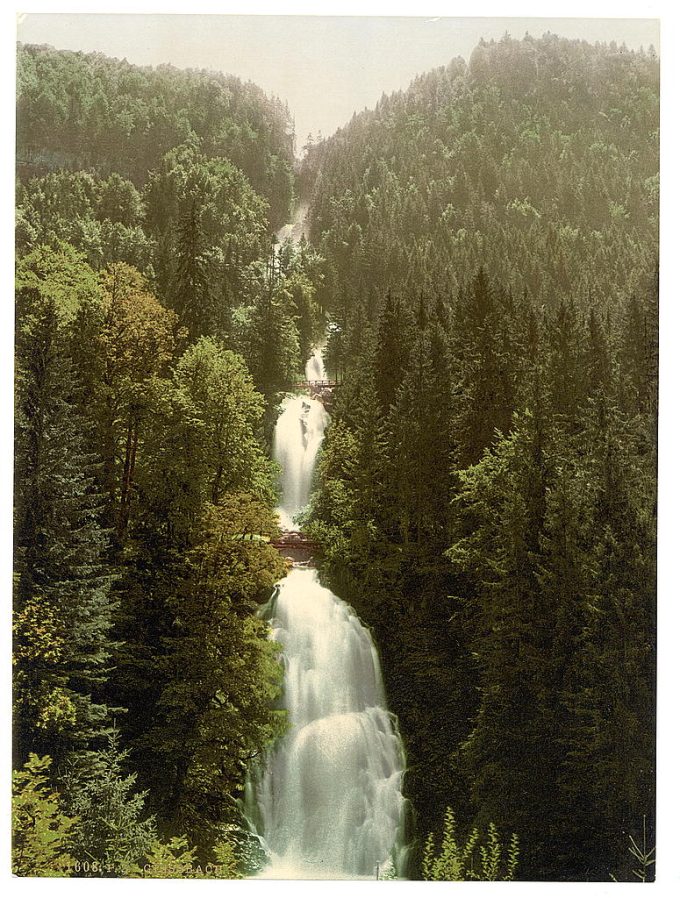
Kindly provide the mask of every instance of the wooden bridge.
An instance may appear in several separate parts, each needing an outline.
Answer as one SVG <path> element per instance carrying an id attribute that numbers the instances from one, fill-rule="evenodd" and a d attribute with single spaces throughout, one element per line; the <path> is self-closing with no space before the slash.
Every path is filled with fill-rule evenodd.
<path id="1" fill-rule="evenodd" d="M 290 531 L 284 531 L 279 538 L 271 540 L 271 545 L 280 551 L 292 549 L 296 549 L 313 550 L 318 548 L 318 543 L 301 533 Z"/>
<path id="2" fill-rule="evenodd" d="M 271 541 L 271 545 L 279 551 L 288 562 L 309 562 L 319 547 L 315 541 L 307 537 L 302 533 L 294 531 L 283 531 L 280 537 Z"/>

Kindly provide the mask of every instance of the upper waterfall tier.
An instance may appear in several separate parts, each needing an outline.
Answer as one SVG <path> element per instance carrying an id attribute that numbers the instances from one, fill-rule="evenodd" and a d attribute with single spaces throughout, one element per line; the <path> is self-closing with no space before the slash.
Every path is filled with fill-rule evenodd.
<path id="1" fill-rule="evenodd" d="M 278 510 L 281 525 L 284 530 L 299 530 L 293 518 L 308 504 L 315 462 L 329 417 L 321 401 L 305 396 L 289 396 L 284 401 L 274 432 L 274 457 L 281 467 L 281 503 Z M 309 368 L 315 357 L 307 364 Z"/>
<path id="2" fill-rule="evenodd" d="M 323 359 L 323 348 L 319 346 L 314 352 L 306 364 L 305 373 L 306 380 L 311 382 L 328 380 Z"/>

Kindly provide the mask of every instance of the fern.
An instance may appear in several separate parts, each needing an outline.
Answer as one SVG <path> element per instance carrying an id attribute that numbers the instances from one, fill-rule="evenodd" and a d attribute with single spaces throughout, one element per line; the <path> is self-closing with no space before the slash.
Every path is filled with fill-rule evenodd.
<path id="1" fill-rule="evenodd" d="M 519 862 L 519 839 L 516 833 L 512 835 L 509 846 L 505 852 L 496 826 L 490 822 L 484 841 L 476 827 L 472 829 L 465 843 L 461 845 L 456 838 L 456 824 L 452 808 L 447 808 L 444 823 L 440 849 L 436 850 L 434 833 L 430 833 L 426 840 L 423 853 L 422 869 L 423 879 L 431 881 L 461 881 L 470 880 L 493 881 L 514 879 Z"/>
<path id="2" fill-rule="evenodd" d="M 643 815 L 643 829 L 642 846 L 638 845 L 633 836 L 629 834 L 630 844 L 627 849 L 637 862 L 639 866 L 632 869 L 633 875 L 642 882 L 653 881 L 654 877 L 649 877 L 650 870 L 655 864 L 655 847 L 647 848 L 646 815 Z M 610 873 L 610 877 L 613 881 L 619 882 L 615 875 Z"/>
<path id="3" fill-rule="evenodd" d="M 519 838 L 517 834 L 513 833 L 511 838 L 506 865 L 506 875 L 502 878 L 506 881 L 514 880 L 519 863 Z"/>

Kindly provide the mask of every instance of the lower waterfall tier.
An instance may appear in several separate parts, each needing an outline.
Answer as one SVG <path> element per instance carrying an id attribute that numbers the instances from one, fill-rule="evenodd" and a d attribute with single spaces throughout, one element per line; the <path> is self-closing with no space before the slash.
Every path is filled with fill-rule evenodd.
<path id="1" fill-rule="evenodd" d="M 386 710 L 378 657 L 369 631 L 363 626 L 349 606 L 320 584 L 316 570 L 294 568 L 278 587 L 268 608 L 274 638 L 282 647 L 285 670 L 283 702 L 291 727 L 249 783 L 246 809 L 270 855 L 270 865 L 262 874 L 269 877 L 358 877 L 375 875 L 376 866 L 389 862 L 399 841 L 404 802 L 401 791 L 404 762 L 402 744 L 392 716 Z"/>

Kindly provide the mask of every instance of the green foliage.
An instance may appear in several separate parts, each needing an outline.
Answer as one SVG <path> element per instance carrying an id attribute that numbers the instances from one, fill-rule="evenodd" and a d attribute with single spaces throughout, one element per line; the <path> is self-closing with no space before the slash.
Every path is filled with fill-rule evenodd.
<path id="1" fill-rule="evenodd" d="M 653 459 L 633 448 L 647 441 L 638 421 L 627 421 L 603 400 L 593 404 L 582 438 L 591 453 L 587 476 L 594 489 L 588 562 L 591 566 L 585 582 L 583 623 L 574 652 L 565 703 L 569 714 L 564 738 L 569 750 L 561 784 L 571 804 L 572 842 L 587 838 L 591 852 L 598 852 L 604 859 L 611 855 L 624 819 L 628 832 L 654 803 L 655 552 L 654 486 Z M 577 784 L 577 772 L 591 766 L 597 772 L 585 789 Z"/>
<path id="2" fill-rule="evenodd" d="M 614 840 L 614 821 L 629 818 L 649 801 L 653 729 L 652 667 L 653 559 L 646 475 L 629 457 L 625 484 L 617 470 L 621 449 L 632 436 L 609 443 L 611 430 L 601 411 L 596 430 L 607 449 L 586 448 L 593 435 L 593 418 L 584 416 L 584 432 L 572 441 L 542 442 L 536 419 L 527 419 L 476 466 L 462 473 L 458 530 L 466 534 L 448 553 L 457 571 L 481 585 L 474 602 L 480 625 L 471 647 L 481 659 L 481 700 L 476 724 L 462 754 L 470 766 L 473 794 L 484 809 L 506 826 L 521 826 L 528 843 L 526 858 L 534 865 L 535 838 L 550 841 L 554 863 L 575 870 L 578 852 L 588 852 L 591 866 L 604 866 Z M 619 591 L 619 579 L 639 584 L 635 602 Z M 619 654 L 623 642 L 636 660 L 630 668 Z M 635 509 L 626 500 L 630 488 L 636 489 Z M 597 562 L 604 552 L 606 571 Z"/>
<path id="3" fill-rule="evenodd" d="M 21 333 L 30 335 L 34 327 L 38 325 L 46 307 L 52 303 L 56 320 L 55 324 L 63 334 L 75 323 L 83 312 L 92 314 L 100 304 L 101 298 L 94 271 L 87 265 L 82 255 L 68 243 L 59 243 L 55 249 L 42 245 L 18 260 L 16 275 L 17 308 Z"/>
<path id="4" fill-rule="evenodd" d="M 325 339 L 326 333 L 321 304 L 324 285 L 324 260 L 302 236 L 298 243 L 286 239 L 279 247 L 276 268 L 279 277 L 284 279 L 288 290 L 292 295 L 296 310 L 296 316 L 300 338 L 300 356 L 304 365 L 316 346 Z"/>
<path id="5" fill-rule="evenodd" d="M 193 879 L 241 879 L 241 873 L 236 859 L 233 845 L 227 840 L 216 843 L 212 853 L 212 859 L 203 864 L 199 863 L 196 849 L 189 846 L 186 836 L 173 836 L 168 841 L 156 840 L 147 854 L 141 872 L 133 875 L 153 879 L 170 879 L 174 878 Z"/>
<path id="6" fill-rule="evenodd" d="M 445 815 L 441 846 L 436 850 L 434 833 L 430 833 L 425 844 L 422 865 L 422 872 L 424 880 L 441 881 L 453 881 L 476 880 L 488 881 L 511 880 L 515 878 L 519 862 L 519 840 L 517 835 L 513 834 L 507 848 L 503 847 L 497 829 L 493 823 L 489 823 L 485 840 L 475 826 L 465 842 L 459 842 L 456 833 L 456 823 L 452 809 L 448 808 Z"/>
<path id="7" fill-rule="evenodd" d="M 202 496 L 215 504 L 226 491 L 246 490 L 264 499 L 273 499 L 271 463 L 267 460 L 258 439 L 264 408 L 262 398 L 255 388 L 242 359 L 211 338 L 202 338 L 185 352 L 174 370 L 178 401 L 188 426 L 189 453 L 194 465 L 193 478 L 202 488 Z"/>
<path id="8" fill-rule="evenodd" d="M 191 541 L 191 532 L 206 502 L 218 502 L 226 492 L 245 491 L 274 504 L 274 466 L 264 453 L 262 442 L 264 403 L 262 396 L 255 389 L 243 360 L 215 339 L 204 337 L 185 351 L 174 367 L 172 379 L 155 376 L 135 385 L 137 419 L 132 419 L 139 433 L 140 448 L 135 455 L 134 483 L 136 487 L 130 521 L 132 534 L 155 552 L 160 546 L 184 547 Z M 149 528 L 156 534 L 153 547 L 146 542 L 151 536 Z M 122 435 L 127 440 L 128 424 L 126 419 Z"/>
<path id="9" fill-rule="evenodd" d="M 633 875 L 641 882 L 654 881 L 654 875 L 651 869 L 656 864 L 654 847 L 648 848 L 647 843 L 646 817 L 643 817 L 643 833 L 641 841 L 643 843 L 639 846 L 633 836 L 629 834 L 629 842 L 628 851 L 633 857 L 637 865 L 632 870 Z M 617 877 L 612 874 L 610 874 L 613 881 L 618 881 Z"/>
<path id="10" fill-rule="evenodd" d="M 206 156 L 226 158 L 243 171 L 256 191 L 266 196 L 271 206 L 271 228 L 279 227 L 287 218 L 292 195 L 293 144 L 289 110 L 277 99 L 268 96 L 251 82 L 245 83 L 234 77 L 203 71 L 181 71 L 168 66 L 142 68 L 97 54 L 72 53 L 41 46 L 19 45 L 17 67 L 18 119 L 17 154 L 21 169 L 40 172 L 53 167 L 93 169 L 106 173 L 115 173 L 139 186 L 167 152 L 189 140 L 199 144 Z M 118 217 L 126 209 L 125 190 L 109 178 L 109 188 L 102 207 Z M 115 202 L 110 202 L 110 192 L 116 192 Z"/>
<path id="11" fill-rule="evenodd" d="M 195 848 L 190 848 L 186 837 L 174 836 L 167 842 L 156 840 L 147 852 L 143 873 L 144 878 L 158 879 L 183 878 L 194 878 L 196 865 L 197 865 Z"/>
<path id="12" fill-rule="evenodd" d="M 226 334 L 231 328 L 231 312 L 248 290 L 249 266 L 266 254 L 268 247 L 268 231 L 265 202 L 254 190 L 242 172 L 224 158 L 210 158 L 199 152 L 194 142 L 190 141 L 169 151 L 150 174 L 144 190 L 146 209 L 145 226 L 154 242 L 154 273 L 159 292 L 165 303 L 176 310 L 193 339 L 205 334 Z"/>
<path id="13" fill-rule="evenodd" d="M 520 356 L 512 342 L 514 326 L 512 309 L 508 307 L 508 298 L 494 285 L 490 283 L 484 270 L 480 269 L 473 281 L 462 290 L 454 311 L 452 351 L 455 360 L 456 398 L 455 428 L 458 466 L 462 468 L 479 461 L 485 448 L 491 445 L 497 430 L 507 433 L 514 404 L 513 385 L 517 378 L 516 367 Z"/>
<path id="14" fill-rule="evenodd" d="M 50 877 L 74 877 L 214 878 L 237 879 L 242 876 L 230 830 L 223 826 L 220 838 L 210 853 L 210 858 L 201 868 L 196 849 L 190 847 L 186 836 L 171 836 L 167 841 L 158 838 L 153 818 L 142 819 L 146 794 L 131 792 L 137 776 L 122 773 L 128 753 L 119 751 L 116 730 L 110 734 L 108 748 L 74 760 L 63 778 L 65 788 L 62 795 L 52 790 L 48 781 L 52 759 L 31 754 L 23 769 L 13 772 L 12 819 L 12 872 L 17 876 Z M 69 813 L 62 812 L 65 804 Z"/>
<path id="15" fill-rule="evenodd" d="M 545 36 L 480 44 L 469 64 L 457 59 L 352 120 L 339 134 L 309 149 L 304 182 L 314 185 L 310 211 L 312 241 L 325 258 L 322 300 L 331 320 L 326 363 L 341 376 L 305 528 L 323 545 L 327 565 L 377 637 L 391 706 L 398 715 L 409 758 L 408 795 L 414 802 L 421 841 L 449 804 L 469 830 L 476 820 L 493 820 L 502 831 L 523 833 L 522 876 L 534 879 L 604 877 L 622 860 L 619 834 L 650 809 L 654 751 L 654 494 L 657 314 L 657 208 L 638 185 L 653 184 L 658 168 L 658 61 L 653 54 Z"/>
<path id="16" fill-rule="evenodd" d="M 82 253 L 90 265 L 96 269 L 115 261 L 123 261 L 147 272 L 151 272 L 151 242 L 142 229 L 142 204 L 140 195 L 132 183 L 115 173 L 103 180 L 88 172 L 53 171 L 41 177 L 32 177 L 17 183 L 17 217 L 16 240 L 17 249 L 22 255 L 45 245 L 58 249 L 61 243 L 67 242 Z"/>
<path id="17" fill-rule="evenodd" d="M 49 252 L 28 257 L 19 272 L 18 304 L 20 311 L 16 348 L 16 423 L 17 487 L 15 499 L 15 698 L 16 728 L 21 757 L 26 757 L 30 748 L 48 748 L 60 763 L 66 751 L 101 731 L 107 708 L 96 691 L 106 682 L 112 647 L 109 640 L 113 602 L 110 592 L 113 575 L 106 556 L 108 539 L 101 520 L 104 499 L 97 485 L 97 466 L 86 417 L 80 403 L 84 381 L 71 358 L 75 325 L 86 305 L 99 299 L 96 287 L 74 257 Z M 40 650 L 51 641 L 51 651 Z"/>
<path id="18" fill-rule="evenodd" d="M 297 380 L 327 318 L 326 368 L 339 379 L 304 531 L 321 545 L 327 569 L 376 635 L 390 706 L 398 715 L 410 763 L 405 788 L 415 807 L 425 878 L 456 879 L 649 877 L 648 832 L 620 840 L 654 809 L 655 485 L 657 382 L 658 61 L 653 54 L 544 36 L 479 44 L 468 63 L 456 59 L 353 119 L 340 134 L 310 147 L 300 178 L 310 196 L 311 244 L 272 246 L 270 233 L 288 216 L 292 191 L 292 148 L 287 110 L 251 85 L 210 73 L 138 68 L 123 62 L 35 47 L 19 48 L 17 229 L 15 707 L 19 771 L 15 804 L 15 867 L 47 875 L 91 874 L 235 878 L 248 860 L 234 833 L 245 769 L 286 726 L 273 707 L 282 682 L 277 650 L 253 612 L 285 569 L 267 540 L 275 536 L 275 469 L 265 452 L 265 432 L 281 391 Z M 36 749 L 69 770 L 65 817 Z M 126 751 L 99 747 L 113 706 L 123 706 Z M 504 847 L 499 831 L 523 833 L 521 860 L 516 836 Z M 452 809 L 470 837 L 458 840 Z M 431 834 L 445 815 L 441 846 Z"/>
<path id="19" fill-rule="evenodd" d="M 113 172 L 109 177 L 100 183 L 97 198 L 96 212 L 98 219 L 131 228 L 140 223 L 143 213 L 143 208 L 140 195 L 134 186 L 130 181 L 123 178 L 117 172 Z"/>
<path id="20" fill-rule="evenodd" d="M 212 339 L 203 338 L 176 361 L 176 343 L 184 338 L 175 314 L 158 303 L 140 273 L 122 263 L 111 264 L 98 280 L 77 254 L 65 247 L 31 253 L 18 266 L 20 324 L 17 345 L 18 430 L 17 546 L 14 661 L 16 730 L 21 751 L 47 744 L 69 768 L 68 804 L 80 820 L 69 843 L 80 864 L 76 875 L 129 875 L 138 867 L 155 835 L 153 820 L 143 816 L 144 793 L 132 793 L 136 775 L 122 773 L 126 755 L 115 748 L 74 756 L 71 749 L 87 749 L 106 726 L 107 702 L 129 704 L 131 735 L 149 730 L 149 708 L 163 719 L 163 708 L 182 707 L 176 726 L 193 735 L 170 762 L 188 766 L 181 780 L 189 822 L 203 837 L 199 847 L 204 859 L 242 781 L 247 760 L 280 730 L 281 722 L 269 705 L 279 688 L 280 669 L 264 625 L 253 618 L 255 608 L 285 570 L 277 553 L 266 544 L 244 543 L 243 532 L 275 536 L 273 470 L 259 442 L 264 402 L 255 390 L 242 360 Z M 100 523 L 108 516 L 117 529 L 116 556 L 122 606 L 116 616 L 116 642 L 110 636 L 114 610 L 106 534 Z M 153 801 L 162 808 L 167 768 L 159 765 L 154 778 L 141 763 L 145 781 L 158 786 Z M 205 654 L 207 641 L 216 643 L 205 655 L 212 682 L 196 667 L 192 683 L 183 684 L 186 667 Z M 216 619 L 201 619 L 200 597 L 223 602 Z M 214 554 L 196 559 L 185 550 L 198 541 Z M 202 510 L 210 499 L 224 500 L 219 512 L 207 512 L 199 528 Z M 207 682 L 214 691 L 205 707 L 199 701 Z M 180 545 L 183 551 L 166 564 L 160 558 Z M 169 452 L 176 440 L 191 461 Z M 197 588 L 195 611 L 182 603 Z M 78 330 L 92 341 L 81 347 L 75 338 Z M 204 565 L 214 566 L 206 587 Z M 168 580 L 153 575 L 162 564 Z M 172 803 L 164 805 L 170 819 L 175 813 Z M 118 670 L 110 681 L 112 657 Z"/>
<path id="21" fill-rule="evenodd" d="M 367 320 L 375 321 L 382 298 L 389 289 L 407 291 L 414 312 L 421 289 L 447 292 L 461 288 L 481 265 L 517 298 L 526 292 L 537 307 L 555 308 L 562 300 L 616 307 L 621 298 L 642 288 L 656 251 L 658 208 L 652 192 L 658 170 L 658 59 L 652 54 L 604 44 L 591 45 L 548 35 L 479 43 L 467 67 L 461 59 L 416 78 L 408 89 L 384 97 L 375 109 L 356 116 L 339 133 L 312 148 L 304 161 L 304 181 L 315 184 L 310 205 L 311 239 L 327 261 L 324 304 L 344 334 L 339 350 L 345 362 L 350 361 L 346 330 L 354 307 L 361 305 L 368 310 Z"/>
<path id="22" fill-rule="evenodd" d="M 291 276 L 292 284 L 276 275 L 273 255 L 266 270 L 253 271 L 256 295 L 253 304 L 245 310 L 246 316 L 240 343 L 244 355 L 248 360 L 255 384 L 266 396 L 271 396 L 281 389 L 290 387 L 301 375 L 303 363 L 300 351 L 300 335 L 296 322 L 300 317 L 291 287 L 295 290 L 299 301 L 303 302 L 309 299 L 309 290 L 295 275 Z"/>
<path id="23" fill-rule="evenodd" d="M 268 639 L 268 627 L 253 616 L 257 604 L 270 594 L 274 583 L 286 570 L 277 552 L 266 543 L 243 538 L 252 533 L 271 536 L 278 532 L 271 510 L 250 495 L 238 494 L 225 496 L 218 506 L 206 507 L 193 550 L 188 555 L 185 579 L 167 601 L 174 618 L 171 635 L 163 639 L 166 656 L 159 672 L 164 682 L 148 732 L 138 743 L 152 769 L 154 799 L 160 806 L 165 819 L 172 819 L 177 831 L 186 832 L 198 847 L 202 858 L 218 838 L 225 815 L 234 814 L 233 794 L 240 790 L 248 764 L 283 730 L 282 713 L 271 709 L 273 701 L 279 694 L 282 675 L 276 645 Z"/>
<path id="24" fill-rule="evenodd" d="M 234 848 L 231 842 L 226 840 L 217 843 L 213 850 L 215 861 L 215 875 L 217 878 L 230 879 L 240 879 L 241 875 Z"/>
<path id="25" fill-rule="evenodd" d="M 351 460 L 356 454 L 356 440 L 352 432 L 339 420 L 332 421 L 325 434 L 324 443 L 318 458 L 316 479 L 321 488 L 312 493 L 308 518 L 304 523 L 305 531 L 313 538 L 322 541 L 325 554 L 331 563 L 342 563 L 351 557 L 350 544 L 351 536 L 354 531 L 354 491 L 351 481 Z"/>
<path id="26" fill-rule="evenodd" d="M 71 855 L 72 833 L 79 820 L 63 813 L 60 808 L 58 794 L 50 789 L 48 774 L 52 762 L 49 756 L 39 757 L 32 752 L 22 769 L 12 773 L 12 873 L 18 876 L 65 877 L 72 874 L 75 861 Z"/>
<path id="27" fill-rule="evenodd" d="M 123 263 L 114 263 L 99 276 L 103 294 L 104 321 L 98 336 L 98 354 L 102 367 L 101 380 L 94 385 L 95 415 L 100 434 L 105 466 L 103 474 L 110 501 L 110 515 L 120 541 L 124 541 L 132 512 L 135 487 L 135 468 L 138 463 L 140 437 L 143 446 L 145 430 L 148 424 L 150 383 L 166 372 L 178 342 L 186 336 L 186 331 L 179 328 L 177 315 L 160 304 L 139 272 Z"/>
<path id="28" fill-rule="evenodd" d="M 65 627 L 56 610 L 45 596 L 40 595 L 36 598 L 29 598 L 20 610 L 15 612 L 13 628 L 14 705 L 15 714 L 42 735 L 61 733 L 77 725 L 77 712 L 76 705 L 63 676 L 59 677 L 58 672 L 65 659 L 67 638 Z"/>
<path id="29" fill-rule="evenodd" d="M 104 748 L 72 759 L 64 775 L 64 802 L 68 811 L 77 818 L 70 836 L 71 850 L 80 862 L 84 875 L 128 876 L 137 871 L 139 858 L 144 856 L 154 841 L 156 834 L 154 818 L 144 816 L 146 793 L 132 792 L 137 778 L 136 774 L 125 775 L 124 768 L 129 752 L 119 750 L 119 735 L 115 729 L 108 735 L 108 745 Z M 84 865 L 89 861 L 89 871 Z"/>

